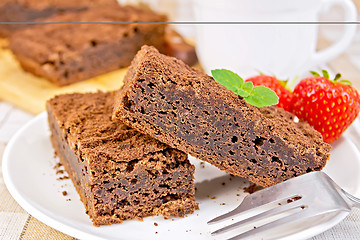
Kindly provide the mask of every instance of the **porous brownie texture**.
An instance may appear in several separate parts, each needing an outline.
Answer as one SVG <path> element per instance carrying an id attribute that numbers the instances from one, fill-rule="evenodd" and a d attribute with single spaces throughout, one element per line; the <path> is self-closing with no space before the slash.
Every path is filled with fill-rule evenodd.
<path id="1" fill-rule="evenodd" d="M 113 118 L 120 119 L 126 124 L 155 138 L 162 142 L 212 164 L 225 171 L 248 179 L 253 182 L 266 187 L 305 173 L 322 169 L 328 160 L 331 146 L 323 142 L 321 135 L 305 122 L 295 122 L 293 115 L 275 106 L 258 108 L 246 103 L 244 99 L 218 83 L 211 77 L 199 70 L 188 66 L 181 61 L 161 54 L 154 47 L 144 46 L 135 57 L 129 70 L 126 74 L 123 87 L 117 92 Z"/>
<path id="2" fill-rule="evenodd" d="M 55 14 L 60 14 L 66 12 L 72 11 L 77 12 L 82 11 L 91 7 L 102 5 L 116 5 L 118 4 L 116 0 L 47 0 L 1 0 L 0 5 L 0 22 L 29 22 L 38 21 L 45 18 L 49 17 Z M 21 29 L 27 28 L 34 25 L 24 24 L 0 24 L 0 37 L 8 37 L 14 32 Z"/>
<path id="3" fill-rule="evenodd" d="M 13 52 L 23 69 L 38 76 L 43 77 L 60 86 L 66 85 L 94 77 L 98 75 L 124 67 L 129 66 L 137 51 L 145 44 L 152 45 L 164 52 L 165 46 L 164 40 L 165 24 L 135 24 L 44 24 L 18 31 L 12 35 L 9 41 L 9 47 Z M 85 11 L 68 13 L 54 16 L 46 19 L 47 22 L 165 22 L 167 17 L 155 13 L 149 10 L 130 6 L 100 6 L 89 9 Z"/>
<path id="4" fill-rule="evenodd" d="M 187 154 L 171 148 L 164 144 L 125 125 L 121 121 L 111 121 L 113 101 L 113 93 L 99 93 L 74 94 L 60 95 L 55 97 L 47 102 L 48 119 L 51 132 L 51 140 L 56 152 L 70 177 L 85 206 L 86 212 L 92 219 L 94 225 L 119 223 L 127 219 L 141 219 L 146 216 L 157 215 L 180 217 L 193 212 L 198 207 L 194 195 L 195 191 L 193 178 L 194 166 L 188 161 Z"/>

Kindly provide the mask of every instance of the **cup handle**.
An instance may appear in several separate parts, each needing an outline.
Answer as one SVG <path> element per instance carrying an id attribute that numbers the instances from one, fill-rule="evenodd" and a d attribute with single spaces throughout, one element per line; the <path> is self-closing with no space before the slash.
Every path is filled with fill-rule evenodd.
<path id="1" fill-rule="evenodd" d="M 351 43 L 356 32 L 357 24 L 345 24 L 343 34 L 341 38 L 335 43 L 331 46 L 323 50 L 316 52 L 313 56 L 310 62 L 311 66 L 316 66 L 326 62 L 336 57 L 342 53 Z M 356 8 L 353 2 L 349 0 L 322 0 L 322 6 L 326 8 L 335 5 L 341 6 L 344 10 L 344 22 L 353 22 L 357 21 L 357 15 Z"/>

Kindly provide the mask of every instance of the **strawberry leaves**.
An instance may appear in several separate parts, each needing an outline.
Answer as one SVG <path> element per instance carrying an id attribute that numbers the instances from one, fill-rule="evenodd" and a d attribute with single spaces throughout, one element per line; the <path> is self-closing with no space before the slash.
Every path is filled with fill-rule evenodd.
<path id="1" fill-rule="evenodd" d="M 279 103 L 279 99 L 274 91 L 266 87 L 262 86 L 258 86 L 254 87 L 252 82 L 246 82 L 238 75 L 229 70 L 223 69 L 216 69 L 211 71 L 212 75 L 216 82 L 220 83 L 228 89 L 232 91 L 236 94 L 244 98 L 247 103 L 257 107 L 271 106 Z"/>
<path id="2" fill-rule="evenodd" d="M 311 74 L 315 77 L 323 77 L 331 82 L 335 84 L 337 83 L 341 83 L 347 85 L 352 85 L 351 81 L 342 79 L 340 81 L 341 75 L 340 73 L 337 73 L 334 79 L 335 80 L 331 80 L 329 76 L 329 74 L 326 70 L 322 70 L 323 76 L 322 76 L 318 73 L 314 71 L 310 71 Z"/>

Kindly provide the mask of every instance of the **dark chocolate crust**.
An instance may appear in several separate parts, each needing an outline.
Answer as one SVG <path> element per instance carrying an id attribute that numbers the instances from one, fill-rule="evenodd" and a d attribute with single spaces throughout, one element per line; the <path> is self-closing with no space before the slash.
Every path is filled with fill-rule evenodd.
<path id="1" fill-rule="evenodd" d="M 113 118 L 120 119 L 126 124 L 155 138 L 162 142 L 212 164 L 232 174 L 244 177 L 262 186 L 269 186 L 305 173 L 322 169 L 328 160 L 331 146 L 323 142 L 321 135 L 305 122 L 295 123 L 293 115 L 275 106 L 259 108 L 249 105 L 240 97 L 213 80 L 213 78 L 194 68 L 189 67 L 181 61 L 161 54 L 153 47 L 143 46 L 134 59 L 125 78 L 123 87 L 117 92 Z"/>
<path id="2" fill-rule="evenodd" d="M 0 5 L 0 22 L 29 22 L 38 21 L 56 14 L 60 14 L 66 12 L 77 12 L 85 10 L 91 7 L 102 5 L 118 5 L 116 0 L 46 0 L 1 0 Z M 27 28 L 34 25 L 20 24 L 0 24 L 0 37 L 10 37 L 12 33 L 22 29 Z"/>
<path id="3" fill-rule="evenodd" d="M 119 223 L 127 219 L 140 219 L 147 216 L 158 215 L 182 217 L 198 208 L 194 196 L 195 191 L 193 178 L 194 166 L 190 164 L 185 153 L 171 148 L 146 135 L 140 133 L 128 127 L 119 121 L 111 121 L 111 117 L 113 101 L 113 94 L 100 92 L 88 94 L 70 94 L 57 96 L 47 102 L 47 107 L 52 143 L 56 152 L 74 184 L 86 209 L 95 225 Z"/>
<path id="4" fill-rule="evenodd" d="M 137 51 L 145 44 L 152 45 L 158 48 L 163 52 L 165 51 L 165 24 L 45 24 L 22 30 L 15 33 L 11 36 L 9 43 L 9 47 L 13 52 L 23 69 L 32 73 L 38 76 L 43 77 L 60 86 L 66 85 L 91 78 L 120 68 L 129 66 Z M 166 17 L 145 9 L 129 6 L 122 6 L 101 6 L 84 11 L 78 12 L 72 12 L 54 16 L 46 19 L 47 22 L 166 22 Z"/>

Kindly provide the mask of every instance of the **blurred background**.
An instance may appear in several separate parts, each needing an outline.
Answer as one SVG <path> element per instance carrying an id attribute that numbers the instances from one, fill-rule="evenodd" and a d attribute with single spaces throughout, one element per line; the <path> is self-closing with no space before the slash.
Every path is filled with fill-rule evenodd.
<path id="1" fill-rule="evenodd" d="M 310 66 L 318 70 L 321 68 L 326 68 L 334 73 L 341 72 L 345 79 L 350 79 L 357 88 L 360 88 L 360 26 L 357 24 L 353 24 L 356 29 L 356 33 L 352 39 L 350 45 L 336 57 L 317 66 Z M 121 3 L 127 3 L 144 5 L 148 6 L 157 11 L 167 14 L 171 21 L 178 21 L 185 22 L 200 21 L 196 14 L 195 6 L 200 4 L 209 5 L 213 1 L 191 0 L 176 1 L 158 0 L 117 0 Z M 331 6 L 328 5 L 323 7 L 319 13 L 318 22 L 340 22 L 340 24 L 320 24 L 316 45 L 315 43 L 316 50 L 320 50 L 325 49 L 339 40 L 344 31 L 344 27 L 341 23 L 344 19 L 346 13 L 342 7 L 337 5 Z M 173 27 L 190 41 L 195 43 L 196 39 L 196 28 L 202 28 L 205 26 L 193 25 L 174 25 Z M 359 14 L 360 8 L 360 0 L 355 0 L 351 1 L 348 1 L 353 3 Z M 202 21 L 210 21 L 214 18 L 208 18 L 206 19 L 200 19 Z M 239 20 L 236 18 L 228 18 L 228 20 L 233 21 Z M 240 28 L 243 26 L 233 26 L 231 28 Z M 227 4 L 226 1 L 217 4 Z M 213 30 L 213 34 L 216 35 L 216 30 Z M 253 21 L 257 21 L 257 19 L 250 19 Z M 290 4 L 296 4 L 296 1 L 295 1 Z M 259 71 L 263 71 L 263 69 L 258 69 Z M 296 24 L 293 28 L 297 28 Z M 223 53 L 228 55 L 231 53 Z M 360 18 L 356 17 L 357 21 Z M 213 15 L 217 14 L 215 11 Z M 279 20 L 283 21 L 284 19 Z"/>

